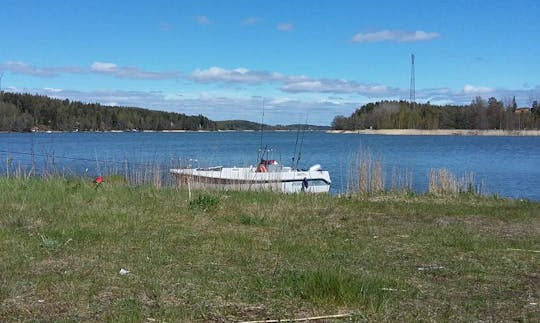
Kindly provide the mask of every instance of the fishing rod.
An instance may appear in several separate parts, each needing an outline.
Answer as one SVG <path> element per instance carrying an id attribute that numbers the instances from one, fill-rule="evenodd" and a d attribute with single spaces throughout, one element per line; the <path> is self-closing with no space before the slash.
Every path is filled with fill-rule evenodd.
<path id="1" fill-rule="evenodd" d="M 298 157 L 296 161 L 296 167 L 295 165 L 296 170 L 298 168 L 298 164 L 301 158 L 301 156 L 303 144 L 305 133 L 305 132 L 307 128 L 308 115 L 306 113 L 306 118 L 302 131 L 302 135 L 299 149 L 298 153 Z"/>
<path id="2" fill-rule="evenodd" d="M 264 119 L 265 105 L 264 98 L 262 98 L 262 115 L 261 119 L 260 138 L 260 142 L 258 155 L 257 160 L 257 164 L 259 164 L 264 156 L 264 153 L 262 145 L 263 145 L 263 141 L 264 123 Z"/>
<path id="3" fill-rule="evenodd" d="M 294 148 L 294 152 L 292 158 L 292 166 L 295 167 L 295 161 L 297 149 L 299 137 L 300 131 L 300 123 L 297 128 L 296 139 Z"/>

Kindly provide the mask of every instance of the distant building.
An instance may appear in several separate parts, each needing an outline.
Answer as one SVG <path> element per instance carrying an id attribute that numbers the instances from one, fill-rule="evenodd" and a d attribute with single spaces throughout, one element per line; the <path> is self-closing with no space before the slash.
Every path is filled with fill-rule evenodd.
<path id="1" fill-rule="evenodd" d="M 527 107 L 520 107 L 522 108 L 517 108 L 515 111 L 516 114 L 526 114 L 531 113 L 531 108 Z"/>

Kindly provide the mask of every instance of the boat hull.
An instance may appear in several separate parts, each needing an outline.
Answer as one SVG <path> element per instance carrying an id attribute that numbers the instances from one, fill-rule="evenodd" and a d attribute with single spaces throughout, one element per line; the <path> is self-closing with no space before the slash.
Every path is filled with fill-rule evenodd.
<path id="1" fill-rule="evenodd" d="M 170 173 L 176 177 L 176 182 L 177 186 L 183 186 L 195 189 L 229 190 L 250 191 L 272 191 L 288 193 L 306 192 L 311 193 L 328 193 L 331 183 L 329 173 L 323 170 L 309 171 L 302 171 L 285 168 L 279 171 L 271 172 L 257 172 L 255 168 L 250 167 L 240 168 L 225 168 L 218 167 L 210 169 L 171 169 Z"/>

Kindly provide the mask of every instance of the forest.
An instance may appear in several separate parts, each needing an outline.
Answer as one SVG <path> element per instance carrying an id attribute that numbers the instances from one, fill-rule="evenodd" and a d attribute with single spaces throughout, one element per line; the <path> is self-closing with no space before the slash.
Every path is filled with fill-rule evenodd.
<path id="1" fill-rule="evenodd" d="M 261 125 L 260 123 L 243 120 L 228 120 L 224 121 L 216 121 L 217 126 L 219 130 L 246 130 L 257 131 L 261 130 Z M 297 130 L 316 131 L 320 131 L 331 130 L 331 127 L 327 126 L 323 126 L 306 124 L 297 124 L 283 125 L 279 124 L 274 126 L 270 125 L 264 124 L 263 129 L 264 131 L 289 130 Z"/>
<path id="2" fill-rule="evenodd" d="M 27 132 L 34 130 L 45 131 L 99 131 L 122 130 L 217 130 L 216 123 L 201 115 L 193 116 L 177 113 L 150 110 L 141 108 L 128 107 L 106 106 L 96 103 L 86 103 L 71 101 L 67 99 L 62 100 L 39 95 L 2 92 L 0 103 L 0 131 Z"/>
<path id="3" fill-rule="evenodd" d="M 151 110 L 133 107 L 104 106 L 98 103 L 85 103 L 74 101 L 57 99 L 39 95 L 2 92 L 0 99 L 0 131 L 11 132 L 49 131 L 104 131 L 119 130 L 123 131 L 138 130 L 183 130 L 194 131 L 203 130 L 207 131 L 226 130 L 248 130 L 257 131 L 261 129 L 261 123 L 242 120 L 213 121 L 202 115 L 190 116 L 184 114 Z M 263 130 L 330 130 L 329 126 L 303 125 L 277 125 L 273 126 L 264 124 Z"/>
<path id="4" fill-rule="evenodd" d="M 518 109 L 515 98 L 507 103 L 492 97 L 485 101 L 482 97 L 477 97 L 468 105 L 434 105 L 429 103 L 413 103 L 406 101 L 381 101 L 364 105 L 352 113 L 351 117 L 336 116 L 332 123 L 332 128 L 336 130 L 388 129 L 423 129 L 427 130 L 438 129 L 473 129 L 483 130 L 490 129 L 513 130 L 540 129 L 540 108 L 537 101 L 532 102 L 532 108 L 522 108 Z"/>
<path id="5" fill-rule="evenodd" d="M 104 106 L 98 103 L 84 103 L 67 99 L 58 99 L 40 95 L 22 93 L 2 92 L 0 99 L 0 131 L 17 132 L 44 131 L 61 131 L 166 130 L 212 131 L 221 130 L 261 130 L 260 123 L 241 120 L 213 121 L 202 115 L 190 116 L 180 113 L 158 111 L 135 107 Z M 515 130 L 540 129 L 540 109 L 538 101 L 534 101 L 531 108 L 518 108 L 514 99 L 506 103 L 491 96 L 487 101 L 477 96 L 469 105 L 435 105 L 428 103 L 413 103 L 406 101 L 381 101 L 363 105 L 349 116 L 337 116 L 332 120 L 331 128 L 337 130 L 388 129 L 476 129 L 481 130 L 490 129 Z M 263 130 L 328 130 L 331 127 L 306 125 L 264 125 Z"/>

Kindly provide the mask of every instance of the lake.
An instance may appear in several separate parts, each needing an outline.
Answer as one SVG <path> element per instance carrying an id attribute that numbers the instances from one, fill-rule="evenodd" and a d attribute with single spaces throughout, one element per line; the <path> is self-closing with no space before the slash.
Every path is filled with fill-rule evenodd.
<path id="1" fill-rule="evenodd" d="M 129 168 L 162 167 L 164 172 L 168 167 L 185 166 L 244 166 L 256 164 L 260 142 L 272 148 L 272 158 L 290 166 L 294 151 L 301 151 L 300 168 L 307 168 L 314 164 L 321 164 L 323 168 L 329 170 L 332 178 L 332 193 L 344 192 L 352 181 L 351 176 L 359 158 L 359 154 L 367 155 L 383 164 L 387 185 L 394 171 L 411 174 L 414 191 L 423 192 L 427 190 L 429 169 L 447 169 L 458 176 L 473 172 L 476 183 L 483 183 L 483 191 L 502 196 L 540 200 L 540 137 L 440 136 L 389 136 L 379 135 L 333 134 L 321 132 L 265 132 L 262 138 L 260 132 L 193 132 L 173 133 L 151 132 L 122 132 L 114 133 L 0 133 L 0 170 L 3 174 L 12 173 L 17 169 L 30 169 L 33 165 L 38 173 L 52 168 L 62 173 L 96 176 L 112 172 L 122 172 Z"/>

